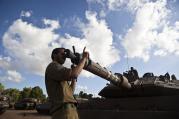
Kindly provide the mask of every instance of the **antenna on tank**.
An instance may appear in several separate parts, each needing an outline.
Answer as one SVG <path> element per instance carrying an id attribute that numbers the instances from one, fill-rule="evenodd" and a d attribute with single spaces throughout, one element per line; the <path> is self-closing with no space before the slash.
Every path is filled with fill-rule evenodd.
<path id="1" fill-rule="evenodd" d="M 72 46 L 74 54 L 76 53 L 75 48 L 75 46 Z"/>
<path id="2" fill-rule="evenodd" d="M 129 65 L 128 56 L 128 52 L 127 55 L 127 67 L 129 71 Z"/>

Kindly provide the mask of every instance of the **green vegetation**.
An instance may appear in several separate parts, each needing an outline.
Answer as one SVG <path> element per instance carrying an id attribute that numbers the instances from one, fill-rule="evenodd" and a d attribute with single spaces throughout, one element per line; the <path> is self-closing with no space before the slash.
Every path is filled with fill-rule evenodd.
<path id="1" fill-rule="evenodd" d="M 35 98 L 43 102 L 46 100 L 46 96 L 43 94 L 43 90 L 38 86 L 37 86 L 33 88 L 32 89 L 30 95 L 31 98 Z"/>
<path id="2" fill-rule="evenodd" d="M 79 94 L 73 95 L 77 98 L 81 98 L 92 99 L 93 95 L 91 94 L 84 93 L 83 91 L 80 91 Z"/>
<path id="3" fill-rule="evenodd" d="M 0 83 L 0 94 L 4 89 L 4 85 Z"/>
<path id="4" fill-rule="evenodd" d="M 21 92 L 21 94 L 20 97 L 21 95 L 20 99 L 29 98 L 30 98 L 30 96 L 32 88 L 30 86 L 29 88 L 26 87 L 24 88 L 23 89 Z"/>
<path id="5" fill-rule="evenodd" d="M 39 102 L 43 102 L 47 101 L 47 99 L 45 95 L 43 94 L 43 90 L 38 86 L 32 87 L 34 88 L 28 87 L 24 87 L 22 91 L 19 91 L 21 90 L 15 88 L 11 88 L 5 89 L 4 85 L 0 83 L 0 94 L 8 96 L 10 98 L 11 102 L 17 102 L 25 98 L 36 98 Z M 80 98 L 92 99 L 94 97 L 92 96 L 94 95 L 85 93 L 82 91 L 80 91 L 79 94 L 75 94 L 74 96 Z"/>
<path id="6" fill-rule="evenodd" d="M 8 96 L 12 102 L 15 102 L 19 100 L 20 98 L 20 93 L 21 93 L 18 89 L 12 88 L 8 88 L 10 89 L 6 89 L 1 93 L 4 95 Z"/>
<path id="7" fill-rule="evenodd" d="M 43 90 L 38 86 L 31 88 L 32 87 L 27 87 L 23 88 L 23 90 L 21 91 L 15 88 L 10 88 L 6 89 L 3 87 L 5 86 L 0 83 L 0 94 L 8 96 L 10 98 L 11 102 L 17 102 L 25 98 L 35 98 L 40 102 L 44 102 L 46 101 L 46 97 L 43 93 Z"/>

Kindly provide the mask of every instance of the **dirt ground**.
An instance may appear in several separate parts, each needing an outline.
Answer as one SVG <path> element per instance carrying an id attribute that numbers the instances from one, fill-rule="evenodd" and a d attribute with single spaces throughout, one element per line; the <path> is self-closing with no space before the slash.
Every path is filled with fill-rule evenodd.
<path id="1" fill-rule="evenodd" d="M 6 112 L 4 112 L 4 113 L 0 115 L 0 119 L 50 119 L 52 118 L 48 115 L 44 115 L 38 114 L 36 110 L 6 110 Z"/>
<path id="2" fill-rule="evenodd" d="M 128 111 L 106 110 L 79 110 L 79 113 L 80 119 L 179 119 L 179 115 L 178 111 L 143 111 Z M 0 119 L 50 119 L 52 118 L 48 115 L 44 115 L 38 114 L 36 110 L 6 110 L 6 112 L 0 115 Z"/>

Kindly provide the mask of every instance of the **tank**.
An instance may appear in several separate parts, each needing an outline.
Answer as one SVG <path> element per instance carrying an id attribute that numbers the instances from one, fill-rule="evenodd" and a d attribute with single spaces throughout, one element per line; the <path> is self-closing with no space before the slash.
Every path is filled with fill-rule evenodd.
<path id="1" fill-rule="evenodd" d="M 115 86 L 116 85 L 110 84 L 109 84 L 105 87 L 99 92 L 99 95 L 106 98 L 117 98 L 134 97 L 151 97 L 158 96 L 156 97 L 167 96 L 172 96 L 179 95 L 179 80 L 168 80 L 168 79 L 164 77 L 165 78 L 158 77 L 153 75 L 153 73 L 145 73 L 143 77 L 135 80 L 132 82 L 130 82 L 132 87 L 129 89 L 120 88 Z"/>
<path id="2" fill-rule="evenodd" d="M 9 109 L 9 101 L 8 97 L 4 96 L 5 95 L 0 95 L 0 114 L 4 113 L 5 112 L 8 107 Z"/>
<path id="3" fill-rule="evenodd" d="M 99 93 L 101 97 L 83 101 L 79 100 L 78 112 L 79 112 L 80 119 L 92 119 L 90 118 L 97 119 L 101 118 L 106 119 L 127 119 L 131 118 L 136 119 L 156 119 L 160 118 L 165 119 L 179 119 L 179 80 L 170 80 L 165 76 L 154 76 L 154 74 L 149 72 L 144 74 L 141 78 L 139 78 L 133 79 L 129 78 L 130 73 L 128 71 L 127 76 L 124 72 L 123 74 L 130 79 L 129 80 L 129 81 L 131 85 L 130 89 L 122 87 L 119 87 L 111 83 L 106 85 Z M 47 105 L 43 104 L 38 106 L 37 111 L 40 113 L 49 114 L 49 110 L 50 106 L 46 104 Z M 118 76 L 118 73 L 114 74 Z M 136 76 L 132 76 L 130 77 L 134 77 Z"/>
<path id="4" fill-rule="evenodd" d="M 36 105 L 36 109 L 39 114 L 43 114 L 48 115 L 50 114 L 50 104 L 51 103 L 48 102 L 44 103 Z"/>
<path id="5" fill-rule="evenodd" d="M 128 79 L 131 85 L 131 89 L 127 89 L 122 87 L 118 87 L 114 85 L 111 83 L 106 85 L 98 94 L 102 97 L 99 99 L 93 99 L 87 102 L 80 105 L 79 108 L 81 116 L 81 117 L 85 119 L 85 116 L 89 114 L 89 119 L 92 118 L 96 119 L 99 118 L 103 118 L 108 119 L 112 117 L 113 118 L 127 119 L 131 118 L 136 119 L 155 119 L 159 118 L 166 119 L 178 119 L 179 117 L 179 84 L 179 80 L 173 79 L 171 80 L 167 72 L 164 76 L 162 75 L 158 76 L 154 76 L 154 74 L 150 72 L 146 73 L 140 78 L 133 73 L 129 71 L 123 73 Z"/>
<path id="6" fill-rule="evenodd" d="M 30 110 L 35 109 L 37 103 L 37 99 L 33 98 L 25 98 L 19 102 L 17 102 L 14 104 L 14 108 L 17 110 Z"/>

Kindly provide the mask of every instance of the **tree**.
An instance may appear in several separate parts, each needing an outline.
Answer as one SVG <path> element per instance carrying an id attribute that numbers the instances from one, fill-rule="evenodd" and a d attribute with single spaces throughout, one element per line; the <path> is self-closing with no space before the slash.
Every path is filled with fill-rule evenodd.
<path id="1" fill-rule="evenodd" d="M 39 86 L 35 86 L 37 87 L 32 88 L 30 96 L 31 98 L 35 98 L 41 101 L 42 101 L 46 99 L 45 94 L 44 96 L 43 91 Z"/>
<path id="2" fill-rule="evenodd" d="M 43 90 L 38 86 L 37 86 L 33 88 L 29 87 L 22 88 L 24 89 L 21 91 L 17 90 L 19 89 L 11 88 L 7 89 L 2 92 L 2 94 L 8 96 L 11 100 L 12 102 L 16 102 L 21 100 L 25 98 L 35 98 L 42 102 L 45 102 L 46 101 L 46 97 L 43 93 Z"/>
<path id="3" fill-rule="evenodd" d="M 92 96 L 94 95 L 85 93 L 82 91 L 79 92 L 79 97 L 83 98 L 92 99 Z"/>
<path id="4" fill-rule="evenodd" d="M 92 99 L 93 95 L 94 94 L 88 94 L 88 99 Z"/>
<path id="5" fill-rule="evenodd" d="M 23 99 L 26 98 L 30 98 L 30 96 L 32 88 L 30 87 L 28 88 L 27 87 L 23 88 L 23 90 L 21 92 L 21 97 L 19 98 Z"/>
<path id="6" fill-rule="evenodd" d="M 0 83 L 0 95 L 2 93 L 4 89 L 4 85 Z"/>
<path id="7" fill-rule="evenodd" d="M 83 91 L 80 91 L 79 93 L 79 97 L 81 97 L 82 99 L 83 95 Z"/>
<path id="8" fill-rule="evenodd" d="M 32 89 L 30 96 L 32 98 L 42 98 L 40 97 L 44 94 L 43 93 L 42 89 L 38 86 L 37 86 L 33 88 Z"/>
<path id="9" fill-rule="evenodd" d="M 41 100 L 42 103 L 46 102 L 47 100 L 46 96 L 47 95 L 43 94 Z"/>
<path id="10" fill-rule="evenodd" d="M 2 94 L 8 96 L 12 102 L 16 102 L 19 101 L 20 97 L 20 91 L 18 89 L 14 88 L 10 88 L 5 90 L 4 90 Z"/>

